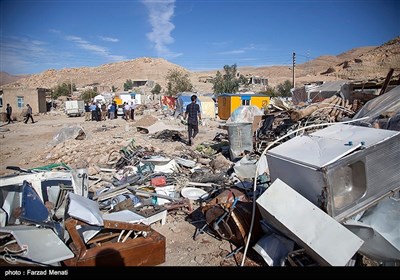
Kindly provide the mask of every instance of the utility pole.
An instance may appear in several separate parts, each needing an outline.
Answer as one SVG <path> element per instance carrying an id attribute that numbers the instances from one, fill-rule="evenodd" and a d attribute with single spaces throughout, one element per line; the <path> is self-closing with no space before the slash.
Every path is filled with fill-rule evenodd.
<path id="1" fill-rule="evenodd" d="M 295 52 L 293 52 L 293 59 L 292 72 L 293 76 L 292 78 L 293 84 L 293 88 L 295 88 L 295 66 L 296 60 L 295 62 L 296 56 Z"/>
<path id="2" fill-rule="evenodd" d="M 71 91 L 70 89 L 71 93 L 71 97 L 72 97 L 73 89 L 72 82 L 72 78 L 70 78 L 70 85 Z"/>

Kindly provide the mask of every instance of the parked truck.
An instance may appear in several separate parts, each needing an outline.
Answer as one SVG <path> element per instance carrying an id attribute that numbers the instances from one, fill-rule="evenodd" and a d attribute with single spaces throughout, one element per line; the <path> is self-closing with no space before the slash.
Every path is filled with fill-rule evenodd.
<path id="1" fill-rule="evenodd" d="M 69 117 L 74 116 L 80 116 L 84 115 L 85 109 L 85 105 L 83 100 L 70 100 L 65 102 L 65 112 Z"/>

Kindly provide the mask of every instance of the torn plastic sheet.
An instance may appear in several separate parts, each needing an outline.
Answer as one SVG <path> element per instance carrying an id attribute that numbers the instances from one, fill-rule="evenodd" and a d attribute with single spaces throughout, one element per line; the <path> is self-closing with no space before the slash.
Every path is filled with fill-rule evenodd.
<path id="1" fill-rule="evenodd" d="M 19 225 L 17 226 L 9 226 L 0 228 L 0 232 L 11 233 L 22 249 L 26 248 L 26 252 L 24 256 L 34 261 L 46 264 L 53 264 L 57 262 L 72 258 L 75 256 L 71 251 L 53 231 L 49 229 L 39 228 L 33 226 Z"/>
<path id="2" fill-rule="evenodd" d="M 344 224 L 347 228 L 364 240 L 364 242 L 359 251 L 363 254 L 372 259 L 379 261 L 391 261 L 400 260 L 400 200 L 387 197 L 376 205 L 366 210 L 357 221 L 357 218 L 345 220 Z"/>
<path id="3" fill-rule="evenodd" d="M 246 122 L 251 123 L 253 122 L 254 116 L 260 116 L 264 115 L 264 112 L 256 106 L 252 105 L 241 105 L 233 111 L 230 117 L 228 118 L 227 123 L 242 123 Z"/>
<path id="4" fill-rule="evenodd" d="M 178 167 L 176 162 L 174 159 L 170 161 L 167 164 L 163 165 L 155 165 L 154 170 L 155 173 L 166 173 L 168 174 L 176 172 L 178 169 Z"/>
<path id="5" fill-rule="evenodd" d="M 243 178 L 254 178 L 254 177 L 256 173 L 257 164 L 259 164 L 258 177 L 267 171 L 268 171 L 268 167 L 267 160 L 265 156 L 259 157 L 261 158 L 257 160 L 255 159 L 249 159 L 247 155 L 242 158 L 242 159 L 235 163 L 234 167 L 233 168 L 238 177 Z"/>
<path id="6" fill-rule="evenodd" d="M 68 214 L 73 217 L 77 219 L 85 222 L 91 225 L 104 226 L 102 215 L 99 209 L 97 202 L 92 200 L 73 193 L 69 193 L 69 201 Z"/>
<path id="7" fill-rule="evenodd" d="M 51 146 L 55 146 L 69 139 L 75 139 L 79 140 L 84 139 L 86 138 L 86 134 L 84 129 L 80 126 L 73 126 L 69 127 L 65 127 L 61 129 L 49 144 Z"/>
<path id="8" fill-rule="evenodd" d="M 384 94 L 377 97 L 367 102 L 355 115 L 352 119 L 357 119 L 366 116 L 370 118 L 367 120 L 362 121 L 367 122 L 371 124 L 377 119 L 381 116 L 394 115 L 400 112 L 400 102 L 398 102 L 400 93 L 400 86 L 398 86 Z"/>
<path id="9" fill-rule="evenodd" d="M 287 256 L 294 248 L 294 242 L 282 236 L 272 233 L 273 234 L 263 236 L 253 247 L 254 250 L 262 256 L 266 263 L 270 266 L 281 266 L 284 260 Z"/>
<path id="10" fill-rule="evenodd" d="M 255 159 L 249 159 L 247 155 L 246 155 L 238 161 L 235 164 L 233 168 L 237 176 L 241 178 L 254 178 L 256 171 L 256 164 L 257 160 Z"/>

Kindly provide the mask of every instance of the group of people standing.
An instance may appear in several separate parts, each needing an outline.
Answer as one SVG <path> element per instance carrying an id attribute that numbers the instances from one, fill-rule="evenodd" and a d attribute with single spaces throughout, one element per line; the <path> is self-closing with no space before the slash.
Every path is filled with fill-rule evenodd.
<path id="1" fill-rule="evenodd" d="M 109 119 L 114 119 L 118 118 L 118 104 L 114 101 L 107 105 L 104 103 L 97 102 L 99 103 L 93 102 L 90 106 L 87 102 L 85 105 L 85 121 L 104 121 L 108 118 Z M 135 100 L 132 100 L 130 105 L 125 101 L 122 107 L 123 113 L 122 118 L 126 120 L 134 120 L 136 104 Z"/>
<path id="2" fill-rule="evenodd" d="M 131 119 L 130 120 L 134 121 L 135 112 L 136 106 L 135 102 L 131 102 L 130 106 L 127 102 L 124 102 L 123 110 L 124 114 L 123 117 L 126 121 L 127 120 Z"/>
<path id="3" fill-rule="evenodd" d="M 32 107 L 28 104 L 27 103 L 27 108 L 26 110 L 24 123 L 26 124 L 30 118 L 31 120 L 32 124 L 33 123 L 35 122 L 32 115 L 33 114 L 32 109 Z M 12 115 L 12 107 L 8 102 L 6 109 L 6 120 L 9 125 L 11 122 L 14 123 Z"/>
<path id="4" fill-rule="evenodd" d="M 90 106 L 89 103 L 86 103 L 85 106 L 85 121 L 91 121 L 89 120 L 95 121 L 99 121 L 103 120 L 104 110 L 106 114 L 107 113 L 105 105 L 103 106 L 102 104 L 93 102 Z"/>

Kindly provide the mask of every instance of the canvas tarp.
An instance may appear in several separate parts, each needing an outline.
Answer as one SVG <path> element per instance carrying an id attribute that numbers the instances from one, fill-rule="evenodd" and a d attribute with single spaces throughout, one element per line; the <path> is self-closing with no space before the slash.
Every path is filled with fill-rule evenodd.
<path id="1" fill-rule="evenodd" d="M 99 94 L 100 95 L 95 96 L 93 99 L 93 101 L 97 103 L 97 102 L 104 103 L 106 102 L 105 97 Z"/>
<path id="2" fill-rule="evenodd" d="M 176 103 L 176 107 L 175 116 L 184 115 L 184 114 L 186 110 L 186 106 L 191 103 L 191 98 L 190 96 L 182 95 L 178 97 L 177 96 Z M 201 101 L 200 103 L 198 99 L 198 102 L 197 102 L 200 106 L 200 111 L 201 109 Z"/>
<path id="3" fill-rule="evenodd" d="M 171 109 L 175 108 L 175 104 L 176 100 L 175 97 L 167 96 L 162 96 L 161 101 L 162 105 L 164 105 L 168 108 Z"/>
<path id="4" fill-rule="evenodd" d="M 393 89 L 367 102 L 357 113 L 352 119 L 356 119 L 366 117 L 370 117 L 366 120 L 363 120 L 364 124 L 366 122 L 371 124 L 381 116 L 384 117 L 388 117 L 393 118 L 400 113 L 400 102 L 398 102 L 400 94 L 400 86 L 398 86 Z"/>
<path id="5" fill-rule="evenodd" d="M 204 96 L 199 96 L 198 99 L 201 103 L 201 111 L 202 117 L 207 118 L 215 118 L 216 113 L 215 104 L 214 100 L 210 97 Z"/>
<path id="6" fill-rule="evenodd" d="M 198 96 L 197 100 L 197 104 L 199 104 L 202 117 L 207 118 L 215 118 L 216 113 L 215 108 L 215 104 L 212 98 L 208 97 L 200 96 Z M 186 106 L 190 104 L 191 102 L 191 96 L 186 95 L 182 95 L 176 98 L 176 106 L 175 117 L 179 116 L 180 115 L 184 115 L 184 114 L 186 110 Z"/>

